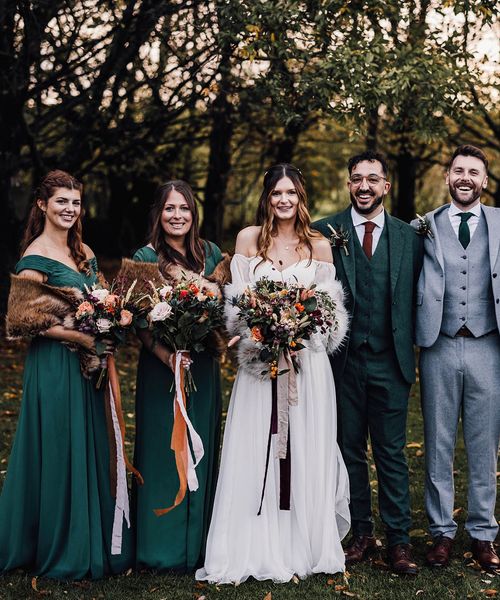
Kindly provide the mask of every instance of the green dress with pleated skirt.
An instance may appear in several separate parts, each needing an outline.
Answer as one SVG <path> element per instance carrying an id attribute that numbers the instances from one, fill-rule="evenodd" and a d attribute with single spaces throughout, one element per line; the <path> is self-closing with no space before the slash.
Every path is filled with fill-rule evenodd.
<path id="1" fill-rule="evenodd" d="M 95 390 L 95 382 L 82 377 L 78 356 L 59 341 L 37 336 L 31 343 L 25 361 L 22 402 L 17 429 L 0 498 L 0 573 L 20 567 L 34 574 L 63 580 L 94 579 L 124 571 L 133 563 L 131 534 L 124 522 L 122 554 L 111 556 L 111 541 L 114 513 L 114 500 L 111 494 L 109 472 L 109 455 L 103 392 Z M 96 281 L 97 264 L 95 258 L 90 260 L 91 271 L 89 275 L 78 272 L 58 261 L 34 254 L 21 259 L 16 266 L 16 274 L 26 269 L 35 270 L 46 274 L 49 286 L 82 288 Z"/>
<path id="2" fill-rule="evenodd" d="M 173 422 L 173 372 L 147 349 L 143 348 L 139 358 L 136 395 L 136 418 L 135 465 L 144 477 L 144 485 L 135 487 L 136 560 L 138 568 L 190 572 L 203 563 L 206 539 L 214 499 L 220 442 L 221 406 L 220 370 L 218 361 L 205 352 L 190 354 L 193 361 L 191 371 L 198 390 L 187 397 L 187 411 L 194 428 L 203 440 L 204 455 L 196 469 L 199 487 L 195 492 L 187 491 L 184 500 L 167 514 L 156 516 L 154 510 L 168 507 L 173 504 L 179 485 L 174 453 L 170 447 Z M 205 243 L 206 254 L 205 275 L 210 275 L 221 259 L 220 250 L 213 244 Z M 157 262 L 158 258 L 154 250 L 147 246 L 138 250 L 133 257 L 138 262 Z"/>

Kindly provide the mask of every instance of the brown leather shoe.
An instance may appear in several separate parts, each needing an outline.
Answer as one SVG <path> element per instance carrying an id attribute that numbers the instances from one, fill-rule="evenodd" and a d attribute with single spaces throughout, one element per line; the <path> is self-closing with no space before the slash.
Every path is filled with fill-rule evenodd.
<path id="1" fill-rule="evenodd" d="M 376 550 L 377 546 L 377 542 L 375 536 L 361 536 L 353 535 L 347 545 L 344 549 L 346 566 L 347 565 L 361 562 L 368 559 Z"/>
<path id="2" fill-rule="evenodd" d="M 440 536 L 435 538 L 432 546 L 428 551 L 426 555 L 426 561 L 429 566 L 434 567 L 444 567 L 448 565 L 453 544 L 453 539 L 446 536 Z"/>
<path id="3" fill-rule="evenodd" d="M 418 574 L 418 567 L 412 558 L 411 546 L 408 544 L 398 544 L 388 549 L 388 558 L 392 571 L 397 574 L 414 575 Z"/>
<path id="4" fill-rule="evenodd" d="M 472 551 L 474 559 L 478 562 L 483 569 L 490 571 L 500 569 L 500 560 L 495 550 L 492 542 L 472 539 Z"/>

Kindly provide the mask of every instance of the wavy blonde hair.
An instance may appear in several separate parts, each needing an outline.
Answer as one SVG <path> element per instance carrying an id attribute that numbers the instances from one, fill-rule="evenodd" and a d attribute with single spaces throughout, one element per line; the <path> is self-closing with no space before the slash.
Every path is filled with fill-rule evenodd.
<path id="1" fill-rule="evenodd" d="M 297 193 L 298 199 L 297 212 L 295 224 L 295 231 L 299 239 L 299 247 L 306 246 L 309 252 L 309 257 L 311 261 L 313 251 L 312 240 L 321 236 L 319 233 L 311 229 L 311 220 L 308 210 L 308 200 L 305 188 L 305 180 L 300 170 L 288 163 L 280 163 L 273 166 L 264 174 L 263 189 L 259 200 L 256 217 L 256 225 L 261 226 L 257 242 L 257 256 L 261 257 L 262 261 L 268 260 L 268 252 L 272 245 L 272 238 L 276 236 L 277 229 L 275 215 L 270 202 L 271 195 L 277 184 L 282 178 L 287 177 L 291 180 Z"/>

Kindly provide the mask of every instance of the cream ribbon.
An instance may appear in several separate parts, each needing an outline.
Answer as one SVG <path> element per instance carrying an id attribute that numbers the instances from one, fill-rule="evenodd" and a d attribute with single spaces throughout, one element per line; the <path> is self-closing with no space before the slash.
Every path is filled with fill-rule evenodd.
<path id="1" fill-rule="evenodd" d="M 298 405 L 298 396 L 296 375 L 290 355 L 287 350 L 280 354 L 278 365 L 278 371 L 288 369 L 288 372 L 277 377 L 277 397 L 278 427 L 276 449 L 276 458 L 285 459 L 287 454 L 287 449 L 289 417 L 289 406 Z"/>
<path id="2" fill-rule="evenodd" d="M 177 350 L 175 364 L 175 392 L 173 409 L 175 415 L 176 405 L 185 422 L 190 435 L 192 452 L 190 450 L 188 440 L 186 440 L 188 451 L 188 465 L 187 476 L 188 490 L 195 491 L 199 488 L 198 480 L 195 469 L 204 455 L 203 443 L 201 438 L 194 428 L 188 416 L 185 405 L 183 401 L 183 396 L 184 390 L 182 389 L 181 376 L 181 363 L 183 352 Z"/>
<path id="3" fill-rule="evenodd" d="M 122 543 L 123 519 L 125 519 L 130 529 L 130 516 L 126 469 L 125 459 L 123 451 L 123 440 L 115 404 L 115 400 L 111 383 L 108 378 L 110 408 L 112 419 L 116 450 L 116 473 L 117 477 L 116 484 L 116 492 L 114 516 L 112 532 L 111 547 L 111 555 L 121 555 Z"/>

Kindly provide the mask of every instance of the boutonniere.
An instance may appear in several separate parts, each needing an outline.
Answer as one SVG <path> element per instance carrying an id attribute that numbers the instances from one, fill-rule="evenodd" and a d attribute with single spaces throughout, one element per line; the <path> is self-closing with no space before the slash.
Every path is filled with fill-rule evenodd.
<path id="1" fill-rule="evenodd" d="M 418 224 L 416 230 L 417 234 L 424 236 L 428 236 L 432 238 L 434 237 L 429 219 L 425 216 L 422 216 L 417 213 L 416 216 L 417 216 Z"/>
<path id="2" fill-rule="evenodd" d="M 328 222 L 327 227 L 330 229 L 332 233 L 329 239 L 330 244 L 334 247 L 338 248 L 342 248 L 347 256 L 349 255 L 348 248 L 347 248 L 349 240 L 349 233 L 341 227 L 337 232 Z"/>

